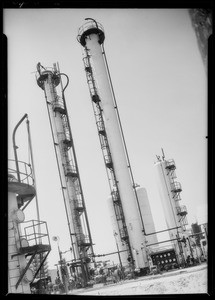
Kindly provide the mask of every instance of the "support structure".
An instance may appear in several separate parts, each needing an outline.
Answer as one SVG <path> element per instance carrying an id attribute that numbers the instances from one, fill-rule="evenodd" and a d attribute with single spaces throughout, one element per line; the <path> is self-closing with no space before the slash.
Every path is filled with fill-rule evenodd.
<path id="1" fill-rule="evenodd" d="M 155 165 L 157 171 L 158 179 L 158 185 L 161 197 L 162 206 L 163 208 L 166 222 L 169 232 L 170 240 L 173 240 L 172 245 L 175 250 L 177 254 L 181 259 L 183 263 L 185 250 L 181 240 L 184 235 L 186 235 L 186 230 L 187 220 L 186 216 L 187 214 L 187 210 L 185 205 L 178 205 L 181 198 L 180 194 L 182 190 L 181 185 L 176 179 L 176 171 L 175 173 L 176 166 L 174 160 L 166 160 L 163 153 L 162 161 L 158 155 L 157 158 L 158 160 Z"/>
<path id="2" fill-rule="evenodd" d="M 64 92 L 69 83 L 69 79 L 67 75 L 60 72 L 55 63 L 51 69 L 42 67 L 38 62 L 37 69 L 37 85 L 44 91 L 54 146 L 57 162 L 65 208 L 70 235 L 74 258 L 75 259 L 83 278 L 85 286 L 89 278 L 88 268 L 89 266 L 89 262 L 94 259 L 92 241 L 87 214 L 82 188 L 73 140 L 70 125 L 65 99 Z M 67 81 L 64 88 L 61 78 L 63 75 Z"/>

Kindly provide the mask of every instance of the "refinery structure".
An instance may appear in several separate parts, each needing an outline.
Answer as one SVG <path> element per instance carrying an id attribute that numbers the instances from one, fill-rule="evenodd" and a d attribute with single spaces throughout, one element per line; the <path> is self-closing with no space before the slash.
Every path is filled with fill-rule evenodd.
<path id="1" fill-rule="evenodd" d="M 149 199 L 145 188 L 138 186 L 135 182 L 124 136 L 121 122 L 104 47 L 105 33 L 102 25 L 93 19 L 87 18 L 85 24 L 79 28 L 77 38 L 83 52 L 83 63 L 92 106 L 95 122 L 104 162 L 104 170 L 107 174 L 107 179 L 110 189 L 110 194 L 102 201 L 107 201 L 113 231 L 117 246 L 119 261 L 123 279 L 149 275 L 156 270 L 165 270 L 188 266 L 189 260 L 201 263 L 202 258 L 207 261 L 207 226 L 204 231 L 190 232 L 187 228 L 187 210 L 185 205 L 181 205 L 181 197 L 182 187 L 176 176 L 176 165 L 173 159 L 166 160 L 162 149 L 162 158 L 157 155 L 157 161 L 154 166 L 167 229 L 156 231 Z M 67 75 L 61 72 L 58 64 L 54 63 L 52 69 L 38 63 L 36 73 L 36 83 L 43 93 L 41 97 L 46 103 L 50 128 L 56 160 L 56 171 L 59 175 L 63 201 L 65 208 L 65 216 L 68 225 L 73 259 L 67 263 L 61 256 L 57 264 L 59 282 L 63 284 L 66 295 L 71 287 L 71 277 L 80 279 L 79 283 L 80 287 L 88 287 L 94 281 L 94 275 L 92 271 L 97 265 L 97 256 L 93 248 L 94 243 L 87 212 L 87 201 L 84 197 L 75 149 L 75 145 L 72 135 L 66 102 L 65 91 L 69 83 L 69 79 Z M 31 164 L 19 161 L 16 150 L 15 133 L 20 124 L 26 119 L 29 141 L 31 147 L 30 130 L 28 117 L 26 113 L 16 126 L 13 134 L 14 160 L 9 160 L 8 181 L 8 230 L 9 234 L 8 245 L 8 265 L 9 269 L 8 278 L 8 289 L 10 293 L 30 293 L 35 281 L 40 280 L 44 265 L 51 250 L 49 234 L 46 222 L 40 220 L 38 206 L 37 210 L 38 220 L 25 221 L 24 211 L 26 206 L 37 199 L 33 159 L 32 155 Z M 158 239 L 161 232 L 166 232 L 169 238 L 165 240 Z M 41 109 L 46 105 L 41 101 Z M 195 236 L 199 238 L 197 246 Z"/>
<path id="2" fill-rule="evenodd" d="M 78 40 L 84 48 L 84 65 L 91 98 L 93 105 L 94 113 L 102 151 L 110 185 L 110 189 L 113 208 L 115 212 L 115 221 L 117 224 L 119 243 L 126 252 L 128 260 L 134 265 L 134 252 L 143 253 L 136 258 L 136 265 L 141 268 L 147 267 L 148 263 L 145 248 L 144 224 L 139 209 L 139 200 L 136 193 L 135 186 L 123 136 L 119 115 L 110 76 L 108 71 L 108 67 L 103 44 L 105 38 L 104 31 L 101 25 L 94 20 L 90 20 L 79 29 Z"/>
<path id="3" fill-rule="evenodd" d="M 89 281 L 88 266 L 89 262 L 94 259 L 93 254 L 92 241 L 87 214 L 81 182 L 74 145 L 67 110 L 64 92 L 69 82 L 68 76 L 64 73 L 60 73 L 55 64 L 52 71 L 44 69 L 39 63 L 37 66 L 37 81 L 38 85 L 44 92 L 50 123 L 57 163 L 60 179 L 61 186 L 65 207 L 71 241 L 71 245 L 74 256 L 74 262 L 71 266 L 81 269 L 85 282 Z M 61 76 L 65 76 L 67 80 L 65 87 L 63 87 Z"/>
<path id="4" fill-rule="evenodd" d="M 27 113 L 25 114 L 15 127 L 13 133 L 14 160 L 9 159 L 8 166 L 8 293 L 31 293 L 30 284 L 43 269 L 46 259 L 51 250 L 48 228 L 46 222 L 40 220 L 37 199 L 36 185 L 32 151 L 31 145 L 30 126 Z M 30 162 L 20 161 L 18 157 L 16 139 L 16 131 L 25 119 L 26 120 L 30 153 Z M 36 200 L 37 216 L 37 220 L 25 220 L 25 210 L 27 206 L 32 205 Z"/>

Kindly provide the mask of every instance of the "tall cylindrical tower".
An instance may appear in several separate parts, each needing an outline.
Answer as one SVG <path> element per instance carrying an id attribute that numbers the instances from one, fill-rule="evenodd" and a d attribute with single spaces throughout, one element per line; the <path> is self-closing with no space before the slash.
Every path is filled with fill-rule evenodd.
<path id="1" fill-rule="evenodd" d="M 57 69 L 56 64 L 54 64 L 51 70 L 43 67 L 38 62 L 37 69 L 37 84 L 44 90 L 53 141 L 57 162 L 66 213 L 73 252 L 75 262 L 74 266 L 79 268 L 79 272 L 81 272 L 86 285 L 89 278 L 89 268 L 90 257 L 93 261 L 94 259 L 91 234 L 87 214 L 82 188 L 73 140 L 69 121 L 64 92 L 69 82 L 68 76 Z M 67 82 L 64 88 L 61 80 L 61 76 L 66 76 Z"/>
<path id="2" fill-rule="evenodd" d="M 134 251 L 140 252 L 143 245 L 145 246 L 144 228 L 141 222 L 140 214 L 137 208 L 137 203 L 138 199 L 135 195 L 134 184 L 131 175 L 131 167 L 129 163 L 128 157 L 120 120 L 110 76 L 104 49 L 104 42 L 105 36 L 103 27 L 93 19 L 79 28 L 78 40 L 84 48 L 84 64 L 95 116 L 97 126 L 105 163 L 109 177 L 109 181 L 111 188 L 111 194 L 113 202 L 120 234 L 121 240 L 127 244 L 128 254 L 132 260 L 135 259 L 133 255 Z M 148 261 L 142 258 L 138 262 L 138 267 L 143 267 L 148 266 Z"/>
<path id="3" fill-rule="evenodd" d="M 181 255 L 183 260 L 183 244 L 181 243 L 181 239 L 186 229 L 184 225 L 187 225 L 187 218 L 186 220 L 187 211 L 186 206 L 180 206 L 179 202 L 181 199 L 180 194 L 182 190 L 180 183 L 176 181 L 176 175 L 175 170 L 176 168 L 174 160 L 167 160 L 163 157 L 162 161 L 158 156 L 158 160 L 155 165 L 157 176 L 158 187 L 165 218 L 166 223 L 168 230 L 169 236 L 173 247 L 178 255 Z"/>

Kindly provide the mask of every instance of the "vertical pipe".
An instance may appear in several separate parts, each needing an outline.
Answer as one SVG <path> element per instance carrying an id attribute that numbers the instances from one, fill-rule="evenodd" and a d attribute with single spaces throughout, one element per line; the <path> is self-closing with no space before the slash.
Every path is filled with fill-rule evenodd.
<path id="1" fill-rule="evenodd" d="M 30 155 L 32 166 L 32 173 L 34 182 L 35 192 L 36 208 L 38 224 L 39 242 L 39 244 L 42 244 L 41 230 L 40 219 L 39 207 L 37 194 L 36 181 L 35 170 L 34 166 L 33 151 L 31 139 L 30 124 L 30 122 L 27 117 L 26 124 L 27 124 L 28 140 L 30 151 Z M 39 257 L 40 264 L 43 258 L 43 254 L 40 254 Z M 42 275 L 42 269 L 40 269 L 40 278 Z M 36 243 L 37 245 L 37 241 L 36 239 Z"/>
<path id="2" fill-rule="evenodd" d="M 20 175 L 18 161 L 17 149 L 18 147 L 16 146 L 15 139 L 16 130 L 17 130 L 19 126 L 28 115 L 26 113 L 20 120 L 15 127 L 13 131 L 12 137 L 13 143 L 14 154 L 16 167 L 18 180 L 20 183 Z"/>
<path id="3" fill-rule="evenodd" d="M 31 139 L 30 124 L 30 120 L 29 122 L 28 117 L 26 123 L 27 123 L 28 139 L 29 142 L 30 152 L 32 167 L 32 172 L 34 180 L 34 184 L 35 190 L 36 192 L 37 190 L 36 187 L 36 179 L 34 166 L 33 151 Z M 37 218 L 38 221 L 40 222 L 40 217 L 39 208 L 37 193 L 37 192 L 36 193 L 35 198 L 36 202 Z M 40 223 L 39 224 L 39 233 L 41 232 L 40 229 Z"/>

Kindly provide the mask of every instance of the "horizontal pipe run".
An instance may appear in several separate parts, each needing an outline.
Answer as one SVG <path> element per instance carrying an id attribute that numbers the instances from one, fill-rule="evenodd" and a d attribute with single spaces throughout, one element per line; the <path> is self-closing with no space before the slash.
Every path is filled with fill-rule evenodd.
<path id="1" fill-rule="evenodd" d="M 145 234 L 146 236 L 155 234 L 167 231 L 180 228 L 181 227 L 174 227 L 172 228 L 159 231 L 153 233 Z"/>

